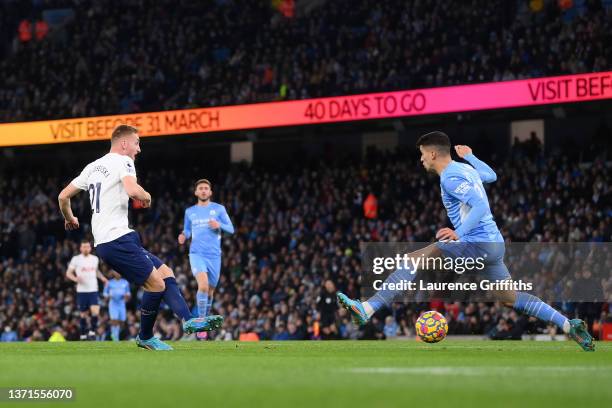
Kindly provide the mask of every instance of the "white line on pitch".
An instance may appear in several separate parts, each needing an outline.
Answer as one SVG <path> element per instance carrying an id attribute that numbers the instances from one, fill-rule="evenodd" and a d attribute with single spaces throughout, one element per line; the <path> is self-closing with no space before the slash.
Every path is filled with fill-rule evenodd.
<path id="1" fill-rule="evenodd" d="M 433 375 L 464 375 L 481 376 L 497 374 L 507 374 L 513 372 L 519 372 L 523 373 L 527 372 L 540 373 L 546 372 L 551 374 L 564 373 L 568 373 L 578 371 L 612 371 L 612 367 L 600 367 L 578 366 L 571 367 L 565 366 L 555 367 L 549 366 L 513 367 L 487 366 L 480 367 L 458 366 L 450 366 L 448 367 L 357 367 L 344 370 L 352 373 L 365 374 L 398 374 Z"/>

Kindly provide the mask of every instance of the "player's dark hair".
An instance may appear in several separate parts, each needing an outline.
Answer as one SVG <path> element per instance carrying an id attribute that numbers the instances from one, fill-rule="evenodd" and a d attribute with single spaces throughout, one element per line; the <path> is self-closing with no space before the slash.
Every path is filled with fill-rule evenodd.
<path id="1" fill-rule="evenodd" d="M 128 125 L 118 125 L 113 131 L 111 137 L 111 143 L 113 143 L 117 140 L 121 138 L 130 134 L 134 134 L 139 132 L 138 131 L 135 127 Z"/>
<path id="2" fill-rule="evenodd" d="M 450 151 L 451 145 L 449 137 L 444 132 L 438 131 L 434 131 L 420 136 L 416 143 L 417 150 L 422 146 L 427 147 L 433 147 L 441 153 L 450 155 Z"/>
<path id="3" fill-rule="evenodd" d="M 200 184 L 207 184 L 212 190 L 212 185 L 210 181 L 207 179 L 202 178 L 197 181 L 196 180 L 195 186 L 196 190 L 198 186 Z"/>
<path id="4" fill-rule="evenodd" d="M 86 238 L 83 238 L 80 243 L 81 244 L 91 244 L 90 240 Z"/>

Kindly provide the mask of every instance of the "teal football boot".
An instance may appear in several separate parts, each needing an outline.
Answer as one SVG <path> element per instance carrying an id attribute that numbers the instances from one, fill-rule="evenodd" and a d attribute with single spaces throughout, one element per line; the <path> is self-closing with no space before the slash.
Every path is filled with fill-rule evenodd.
<path id="1" fill-rule="evenodd" d="M 342 307 L 346 309 L 351 315 L 352 319 L 354 323 L 360 326 L 365 325 L 369 319 L 360 301 L 351 299 L 341 292 L 337 292 L 337 297 L 338 301 Z"/>
<path id="2" fill-rule="evenodd" d="M 186 334 L 190 334 L 195 332 L 199 332 L 210 331 L 220 329 L 224 321 L 223 317 L 219 315 L 213 315 L 203 318 L 193 318 L 188 320 L 183 323 L 183 330 Z"/>
<path id="3" fill-rule="evenodd" d="M 137 346 L 148 350 L 163 351 L 169 351 L 173 350 L 173 348 L 156 337 L 152 337 L 146 340 L 141 340 L 138 336 L 136 339 Z"/>
<path id="4" fill-rule="evenodd" d="M 586 323 L 579 319 L 570 319 L 570 332 L 568 333 L 569 337 L 573 339 L 584 351 L 595 351 L 595 346 L 593 341 L 593 337 L 588 333 Z"/>

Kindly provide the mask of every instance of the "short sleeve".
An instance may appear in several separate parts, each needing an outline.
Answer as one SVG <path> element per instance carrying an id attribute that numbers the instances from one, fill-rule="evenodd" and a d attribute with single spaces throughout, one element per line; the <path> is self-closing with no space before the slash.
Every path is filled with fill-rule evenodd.
<path id="1" fill-rule="evenodd" d="M 77 266 L 76 257 L 72 257 L 69 263 L 68 268 L 76 269 Z"/>
<path id="2" fill-rule="evenodd" d="M 126 156 L 122 156 L 118 161 L 119 170 L 119 174 L 120 180 L 127 176 L 131 176 L 136 177 L 136 171 L 135 167 L 134 162 L 130 157 Z"/>
<path id="3" fill-rule="evenodd" d="M 87 183 L 87 179 L 89 175 L 89 165 L 88 164 L 82 171 L 79 176 L 72 180 L 71 184 L 78 188 L 82 190 L 87 190 L 88 186 Z"/>

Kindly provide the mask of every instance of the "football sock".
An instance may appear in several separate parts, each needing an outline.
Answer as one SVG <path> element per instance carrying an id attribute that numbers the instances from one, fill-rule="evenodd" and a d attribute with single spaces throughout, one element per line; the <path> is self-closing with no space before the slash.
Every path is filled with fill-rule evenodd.
<path id="1" fill-rule="evenodd" d="M 206 310 L 206 316 L 210 315 L 212 311 L 213 298 L 214 297 L 210 296 L 209 297 Z"/>
<path id="2" fill-rule="evenodd" d="M 362 303 L 362 305 L 366 314 L 368 317 L 368 318 L 372 316 L 375 312 L 369 301 L 366 301 Z"/>
<path id="3" fill-rule="evenodd" d="M 376 292 L 377 293 L 362 304 L 369 318 L 378 310 L 384 306 L 390 307 L 395 297 L 405 291 L 400 289 L 394 290 L 388 289 L 389 284 L 396 284 L 402 281 L 414 281 L 416 274 L 411 272 L 415 269 L 410 266 L 407 268 L 397 270 L 388 276 L 383 285 L 383 289 Z"/>
<path id="4" fill-rule="evenodd" d="M 142 340 L 147 340 L 153 337 L 153 329 L 159 308 L 163 296 L 165 292 L 153 292 L 145 291 L 142 297 L 141 310 L 141 323 L 139 337 Z"/>
<path id="5" fill-rule="evenodd" d="M 163 293 L 163 299 L 165 303 L 169 306 L 176 315 L 184 321 L 191 319 L 192 317 L 191 313 L 182 295 L 174 277 L 169 277 L 164 279 L 166 289 Z"/>
<path id="6" fill-rule="evenodd" d="M 86 335 L 88 331 L 87 328 L 87 322 L 85 318 L 80 318 L 80 334 L 82 335 Z"/>
<path id="7" fill-rule="evenodd" d="M 112 325 L 111 328 L 111 337 L 113 341 L 119 341 L 120 333 L 120 326 L 118 325 Z"/>
<path id="8" fill-rule="evenodd" d="M 196 295 L 198 308 L 198 316 L 201 317 L 206 317 L 207 315 L 208 301 L 208 293 L 204 292 L 202 292 L 198 290 Z"/>
<path id="9" fill-rule="evenodd" d="M 570 327 L 568 319 L 563 315 L 537 297 L 525 292 L 516 292 L 516 299 L 513 308 L 518 311 L 537 318 L 546 322 L 552 322 L 566 333 L 568 333 Z"/>
<path id="10" fill-rule="evenodd" d="M 92 314 L 91 319 L 91 326 L 90 330 L 92 331 L 96 331 L 98 323 L 98 316 L 93 316 Z"/>

